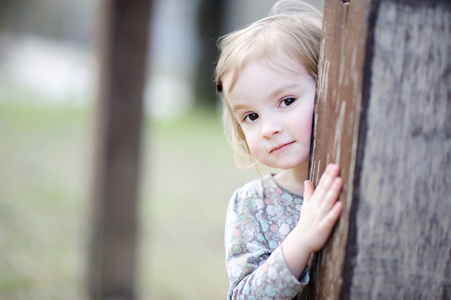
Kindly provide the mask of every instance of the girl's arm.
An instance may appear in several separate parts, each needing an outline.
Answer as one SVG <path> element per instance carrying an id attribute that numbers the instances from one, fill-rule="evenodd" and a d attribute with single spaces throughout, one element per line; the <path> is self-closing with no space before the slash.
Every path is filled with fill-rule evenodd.
<path id="1" fill-rule="evenodd" d="M 304 192 L 304 199 L 299 222 L 283 242 L 283 253 L 288 267 L 293 275 L 298 278 L 302 273 L 306 267 L 311 253 L 316 252 L 323 248 L 329 237 L 333 228 L 339 217 L 343 207 L 342 203 L 337 201 L 343 185 L 343 180 L 339 177 L 340 169 L 338 165 L 329 165 L 321 178 L 316 191 L 310 181 L 305 181 Z"/>
<path id="2" fill-rule="evenodd" d="M 280 246 L 272 240 L 267 240 L 263 233 L 269 231 L 268 226 L 261 215 L 262 211 L 255 199 L 263 199 L 263 195 L 254 194 L 255 189 L 251 187 L 242 189 L 236 192 L 232 198 L 228 208 L 225 237 L 227 269 L 231 285 L 229 291 L 228 299 L 245 299 L 253 297 L 258 300 L 266 297 L 280 299 L 291 299 L 300 292 L 303 286 L 308 283 L 309 277 L 308 272 L 304 273 L 310 254 L 322 248 L 339 216 L 342 208 L 341 203 L 336 203 L 343 182 L 338 178 L 339 170 L 337 166 L 326 170 L 315 192 L 313 186 L 310 182 L 306 182 L 300 221 L 282 242 Z"/>

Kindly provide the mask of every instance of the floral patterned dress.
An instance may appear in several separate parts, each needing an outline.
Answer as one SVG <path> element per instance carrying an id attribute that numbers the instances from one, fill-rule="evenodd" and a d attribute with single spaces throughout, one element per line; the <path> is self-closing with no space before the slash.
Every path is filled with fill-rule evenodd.
<path id="1" fill-rule="evenodd" d="M 298 222 L 303 199 L 299 196 L 292 193 L 278 186 L 270 173 L 263 177 L 252 181 L 235 191 L 230 201 L 227 212 L 225 233 L 226 265 L 230 281 L 228 299 L 247 299 L 251 300 L 280 299 L 293 299 L 309 281 L 309 276 L 307 267 L 299 279 L 295 278 L 290 271 L 283 256 L 282 243 Z"/>

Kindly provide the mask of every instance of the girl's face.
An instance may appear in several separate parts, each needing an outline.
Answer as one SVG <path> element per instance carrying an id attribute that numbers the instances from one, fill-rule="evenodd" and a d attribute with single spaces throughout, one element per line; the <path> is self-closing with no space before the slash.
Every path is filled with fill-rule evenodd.
<path id="1" fill-rule="evenodd" d="M 315 80 L 308 74 L 303 66 L 291 60 L 285 63 L 291 68 L 275 68 L 258 61 L 250 61 L 243 69 L 233 89 L 228 96 L 228 100 L 234 115 L 241 126 L 251 153 L 257 159 L 262 163 L 270 167 L 284 169 L 291 169 L 300 165 L 308 159 L 309 155 L 316 84 Z"/>

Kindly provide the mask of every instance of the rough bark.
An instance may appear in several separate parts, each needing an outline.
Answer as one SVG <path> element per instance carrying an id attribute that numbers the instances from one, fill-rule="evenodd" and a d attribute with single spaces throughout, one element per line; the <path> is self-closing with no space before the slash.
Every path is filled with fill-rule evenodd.
<path id="1" fill-rule="evenodd" d="M 305 290 L 304 299 L 449 299 L 451 295 L 451 281 L 448 275 L 451 269 L 451 156 L 451 3 L 444 1 L 373 0 L 343 2 L 339 0 L 327 0 L 325 4 L 322 47 L 313 145 L 310 169 L 310 176 L 316 183 L 328 162 L 340 163 L 345 184 L 340 200 L 346 205 L 344 211 L 332 237 L 326 247 L 312 259 L 312 284 Z"/>
<path id="2" fill-rule="evenodd" d="M 449 275 L 451 264 L 451 76 L 451 3 L 418 1 L 414 2 L 386 0 L 378 4 L 372 45 L 371 72 L 368 77 L 369 98 L 363 127 L 365 136 L 361 145 L 363 154 L 360 161 L 359 184 L 355 192 L 356 205 L 352 221 L 355 234 L 349 242 L 357 245 L 346 265 L 349 285 L 344 292 L 344 298 L 357 299 L 367 298 L 402 299 L 449 299 L 451 295 L 451 280 Z"/>
<path id="3" fill-rule="evenodd" d="M 339 163 L 342 169 L 341 175 L 344 180 L 344 186 L 340 199 L 344 204 L 345 208 L 332 236 L 323 251 L 313 256 L 311 264 L 311 282 L 304 292 L 303 299 L 338 299 L 342 282 L 342 273 L 347 239 L 348 225 L 353 197 L 355 169 L 360 121 L 362 106 L 363 73 L 367 38 L 367 20 L 364 16 L 368 9 L 368 3 L 364 1 L 357 1 L 349 3 L 344 3 L 340 0 L 330 0 L 325 3 L 318 87 L 313 131 L 314 139 L 310 164 L 310 177 L 316 185 L 328 163 Z"/>

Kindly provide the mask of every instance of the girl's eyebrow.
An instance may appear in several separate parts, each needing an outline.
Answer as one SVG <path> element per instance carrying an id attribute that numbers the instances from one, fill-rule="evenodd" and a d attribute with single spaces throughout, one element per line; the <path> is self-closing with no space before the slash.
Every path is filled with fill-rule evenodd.
<path id="1" fill-rule="evenodd" d="M 295 87 L 299 85 L 299 83 L 295 82 L 293 82 L 293 83 L 285 85 L 277 89 L 268 96 L 271 98 L 275 98 L 277 97 L 285 91 L 283 90 L 289 89 Z"/>
<path id="2" fill-rule="evenodd" d="M 232 110 L 234 113 L 240 110 L 246 109 L 247 106 L 244 104 L 238 104 L 234 106 L 233 105 Z"/>

